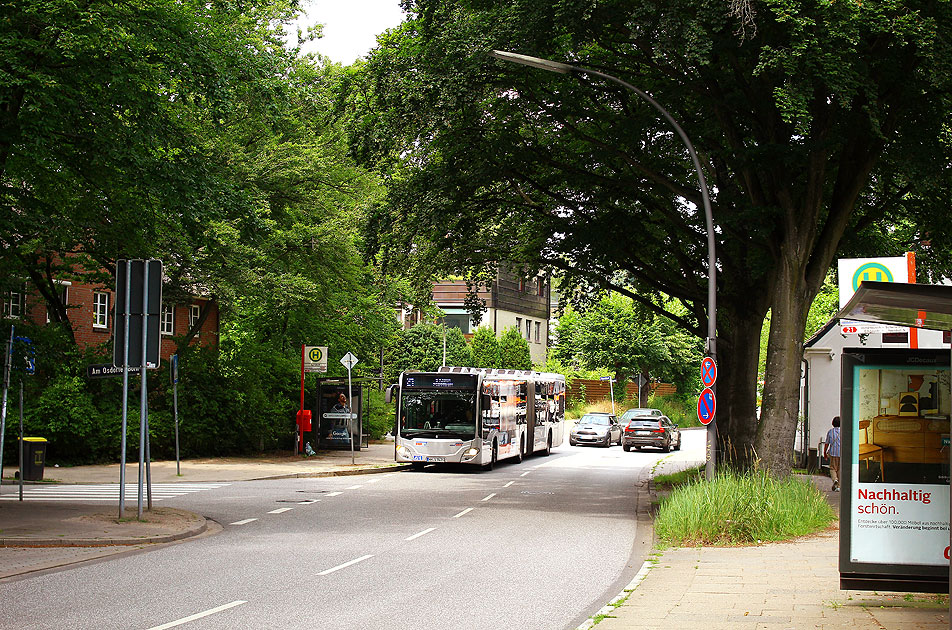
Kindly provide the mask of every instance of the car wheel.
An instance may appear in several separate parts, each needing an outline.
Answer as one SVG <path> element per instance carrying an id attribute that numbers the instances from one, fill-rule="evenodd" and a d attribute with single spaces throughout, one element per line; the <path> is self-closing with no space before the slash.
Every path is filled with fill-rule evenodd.
<path id="1" fill-rule="evenodd" d="M 624 444 L 623 443 L 622 447 L 625 452 L 630 452 L 631 448 L 630 445 Z"/>
<path id="2" fill-rule="evenodd" d="M 605 441 L 603 445 L 602 444 L 603 448 L 609 448 L 611 445 L 611 435 L 610 433 L 606 435 Z"/>
<path id="3" fill-rule="evenodd" d="M 681 447 L 681 437 L 680 434 L 676 445 L 675 448 L 676 451 L 680 451 Z"/>
<path id="4" fill-rule="evenodd" d="M 576 446 L 577 444 L 575 440 L 570 439 L 569 442 L 570 446 Z"/>
<path id="5" fill-rule="evenodd" d="M 666 453 L 670 452 L 671 450 L 671 446 L 670 442 L 666 443 L 662 446 L 662 451 Z"/>

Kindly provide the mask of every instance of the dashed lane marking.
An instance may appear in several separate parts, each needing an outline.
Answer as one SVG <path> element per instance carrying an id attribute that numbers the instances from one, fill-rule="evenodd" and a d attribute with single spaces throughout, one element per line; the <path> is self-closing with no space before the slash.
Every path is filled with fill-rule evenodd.
<path id="1" fill-rule="evenodd" d="M 227 604 L 198 613 L 178 620 L 150 628 L 149 630 L 164 630 L 178 626 L 237 606 L 248 603 L 242 600 L 237 600 Z"/>
<path id="2" fill-rule="evenodd" d="M 344 568 L 346 568 L 373 557 L 372 553 L 371 555 L 366 555 L 355 559 L 337 566 L 318 573 L 319 576 L 324 576 Z"/>
<path id="3" fill-rule="evenodd" d="M 459 513 L 453 516 L 452 518 L 459 518 L 468 513 L 474 510 L 474 508 L 470 507 L 465 509 Z"/>
<path id="4" fill-rule="evenodd" d="M 256 518 L 250 518 L 242 520 L 231 523 L 231 525 L 242 525 L 250 523 L 255 521 L 259 519 Z"/>
<path id="5" fill-rule="evenodd" d="M 406 538 L 405 537 L 405 541 L 411 541 L 416 539 L 422 536 L 435 530 L 435 528 L 428 528 Z"/>
<path id="6" fill-rule="evenodd" d="M 279 508 L 268 512 L 268 514 L 279 514 L 295 509 L 290 507 L 289 507 L 285 507 L 283 508 Z"/>
<path id="7" fill-rule="evenodd" d="M 482 499 L 480 500 L 483 502 L 487 501 L 491 499 L 496 496 L 496 493 L 492 493 Z"/>

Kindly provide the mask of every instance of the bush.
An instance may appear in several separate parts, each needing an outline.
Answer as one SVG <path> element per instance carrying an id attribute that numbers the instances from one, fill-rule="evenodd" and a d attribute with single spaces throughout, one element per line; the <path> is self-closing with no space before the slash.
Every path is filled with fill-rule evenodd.
<path id="1" fill-rule="evenodd" d="M 663 500 L 655 524 L 655 531 L 665 544 L 679 546 L 747 544 L 758 542 L 782 540 L 815 532 L 828 526 L 835 516 L 822 493 L 809 483 L 793 477 L 776 479 L 763 472 L 740 473 L 726 471 L 718 473 L 712 482 L 697 481 L 677 488 Z"/>

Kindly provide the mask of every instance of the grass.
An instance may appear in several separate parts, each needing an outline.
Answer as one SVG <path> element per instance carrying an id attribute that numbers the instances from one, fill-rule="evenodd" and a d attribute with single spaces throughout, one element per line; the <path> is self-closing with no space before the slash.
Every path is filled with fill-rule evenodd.
<path id="1" fill-rule="evenodd" d="M 696 482 L 702 479 L 705 466 L 700 466 L 668 474 L 655 475 L 653 479 L 655 486 L 661 489 L 672 489 L 676 487 Z"/>
<path id="2" fill-rule="evenodd" d="M 655 523 L 655 530 L 660 540 L 666 544 L 676 546 L 717 545 L 734 545 L 783 540 L 816 532 L 827 527 L 834 518 L 834 513 L 822 493 L 811 484 L 792 477 L 776 479 L 763 472 L 742 474 L 727 471 L 718 473 L 712 482 L 686 483 L 675 488 L 669 496 L 663 499 Z"/>

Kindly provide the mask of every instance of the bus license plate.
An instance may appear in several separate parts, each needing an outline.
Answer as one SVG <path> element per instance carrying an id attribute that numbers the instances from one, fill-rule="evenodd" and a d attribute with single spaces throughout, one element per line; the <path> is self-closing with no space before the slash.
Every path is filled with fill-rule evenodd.
<path id="1" fill-rule="evenodd" d="M 430 462 L 445 462 L 445 457 L 437 456 L 429 456 L 425 459 Z"/>

